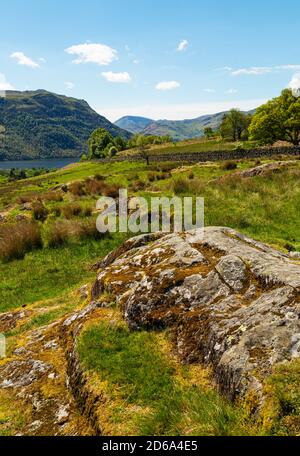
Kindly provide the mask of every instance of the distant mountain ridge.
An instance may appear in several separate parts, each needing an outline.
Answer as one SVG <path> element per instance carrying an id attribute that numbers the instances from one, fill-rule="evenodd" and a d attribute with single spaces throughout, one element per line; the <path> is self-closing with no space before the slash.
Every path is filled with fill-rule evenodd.
<path id="1" fill-rule="evenodd" d="M 7 160 L 42 158 L 79 157 L 82 153 L 87 151 L 87 140 L 95 128 L 106 128 L 114 137 L 121 136 L 126 139 L 133 135 L 129 132 L 121 129 L 93 110 L 86 101 L 60 95 L 43 90 L 21 92 L 13 91 L 6 91 L 6 97 L 0 97 L 0 125 L 6 129 L 0 144 L 0 159 Z"/>
<path id="2" fill-rule="evenodd" d="M 156 135 L 160 136 L 169 135 L 175 140 L 181 140 L 194 138 L 203 136 L 205 127 L 210 127 L 214 130 L 218 129 L 224 116 L 228 111 L 218 113 L 209 115 L 203 115 L 197 118 L 193 119 L 180 120 L 176 121 L 172 120 L 159 120 L 157 121 L 141 117 L 131 116 L 126 116 L 114 123 L 119 126 L 123 125 L 127 125 L 127 130 L 133 133 L 138 133 L 146 135 Z M 253 114 L 256 110 L 247 111 L 248 114 Z M 143 119 L 148 122 L 143 127 L 143 121 L 139 120 Z"/>
<path id="3" fill-rule="evenodd" d="M 154 122 L 153 120 L 148 118 L 136 116 L 125 116 L 116 121 L 115 124 L 116 125 L 120 128 L 124 129 L 134 134 L 140 133 L 143 130 L 147 127 Z"/>

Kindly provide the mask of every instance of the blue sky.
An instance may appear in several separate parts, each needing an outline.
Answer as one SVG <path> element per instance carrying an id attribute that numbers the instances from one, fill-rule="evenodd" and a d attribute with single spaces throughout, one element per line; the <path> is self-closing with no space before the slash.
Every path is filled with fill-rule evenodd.
<path id="1" fill-rule="evenodd" d="M 87 100 L 93 108 L 113 121 L 124 115 L 142 115 L 155 118 L 183 119 L 220 111 L 233 107 L 249 109 L 258 105 L 265 100 L 278 95 L 293 80 L 295 84 L 300 83 L 300 53 L 299 40 L 300 2 L 295 0 L 253 0 L 249 2 L 234 0 L 215 0 L 210 2 L 199 0 L 96 0 L 12 0 L 1 3 L 0 54 L 0 89 L 32 90 L 41 88 Z"/>

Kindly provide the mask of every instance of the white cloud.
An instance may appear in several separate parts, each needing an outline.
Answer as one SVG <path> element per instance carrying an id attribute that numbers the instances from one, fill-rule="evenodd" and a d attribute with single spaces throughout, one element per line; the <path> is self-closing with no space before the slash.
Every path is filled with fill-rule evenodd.
<path id="1" fill-rule="evenodd" d="M 230 67 L 227 67 L 219 68 L 219 70 L 228 72 L 233 76 L 250 75 L 254 75 L 254 76 L 266 74 L 283 71 L 295 71 L 299 70 L 300 72 L 300 65 L 291 64 L 288 64 L 284 65 L 266 66 L 256 67 L 256 66 L 245 68 L 234 69 Z"/>
<path id="2" fill-rule="evenodd" d="M 12 53 L 10 57 L 13 59 L 16 59 L 19 65 L 27 66 L 33 68 L 38 68 L 41 66 L 36 62 L 32 60 L 32 59 L 28 57 L 22 52 L 19 51 L 17 52 Z"/>
<path id="3" fill-rule="evenodd" d="M 211 114 L 227 111 L 233 108 L 238 108 L 245 111 L 256 108 L 266 102 L 266 99 L 249 99 L 251 100 L 229 101 L 220 101 L 205 103 L 160 105 L 141 105 L 137 106 L 111 107 L 95 107 L 96 111 L 110 120 L 115 121 L 120 118 L 127 115 L 133 115 L 147 117 L 157 120 L 162 119 L 176 120 L 191 119 L 196 118 L 202 115 Z"/>
<path id="4" fill-rule="evenodd" d="M 42 57 L 38 59 L 40 60 L 39 61 L 43 63 L 46 63 L 46 59 Z"/>
<path id="5" fill-rule="evenodd" d="M 288 86 L 288 88 L 292 89 L 293 95 L 299 97 L 300 95 L 300 74 L 298 73 L 293 76 Z"/>
<path id="6" fill-rule="evenodd" d="M 131 77 L 129 73 L 127 72 L 116 73 L 109 71 L 111 72 L 103 72 L 101 73 L 104 78 L 108 81 L 114 83 L 127 83 L 131 82 Z"/>
<path id="7" fill-rule="evenodd" d="M 207 88 L 203 90 L 205 91 L 203 92 L 210 93 L 214 93 L 217 91 L 215 89 Z"/>
<path id="8" fill-rule="evenodd" d="M 231 75 L 233 76 L 246 75 L 260 75 L 273 72 L 272 71 L 272 68 L 268 67 L 253 67 L 249 68 L 244 68 L 231 71 Z"/>
<path id="9" fill-rule="evenodd" d="M 228 89 L 226 92 L 225 90 L 225 94 L 236 94 L 238 91 L 236 89 L 230 88 L 232 89 Z"/>
<path id="10" fill-rule="evenodd" d="M 178 45 L 177 50 L 177 52 L 181 52 L 186 50 L 189 44 L 189 43 L 185 38 L 183 41 L 182 39 Z"/>
<path id="11" fill-rule="evenodd" d="M 136 65 L 140 63 L 141 62 L 137 59 L 134 59 L 132 63 Z"/>
<path id="12" fill-rule="evenodd" d="M 77 58 L 72 62 L 76 64 L 89 63 L 95 63 L 99 65 L 107 65 L 111 63 L 115 60 L 118 60 L 118 56 L 117 51 L 109 46 L 103 44 L 95 43 L 86 43 L 84 44 L 74 45 L 64 50 L 69 54 L 77 56 Z"/>
<path id="13" fill-rule="evenodd" d="M 172 90 L 180 87 L 180 83 L 176 81 L 162 81 L 164 82 L 160 82 L 155 86 L 156 90 L 164 91 L 167 90 Z"/>
<path id="14" fill-rule="evenodd" d="M 65 85 L 68 90 L 72 90 L 75 86 L 76 85 L 72 82 L 69 81 L 65 82 Z"/>
<path id="15" fill-rule="evenodd" d="M 14 89 L 13 85 L 9 83 L 6 79 L 6 78 L 4 74 L 0 74 L 0 96 L 4 96 L 3 92 L 5 92 L 7 90 L 14 90 Z"/>

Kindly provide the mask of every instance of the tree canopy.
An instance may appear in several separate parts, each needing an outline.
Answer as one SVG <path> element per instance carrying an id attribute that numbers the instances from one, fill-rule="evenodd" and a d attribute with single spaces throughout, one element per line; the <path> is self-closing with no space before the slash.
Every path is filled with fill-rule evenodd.
<path id="1" fill-rule="evenodd" d="M 246 114 L 237 109 L 232 109 L 226 114 L 225 114 L 220 127 L 220 133 L 223 139 L 230 139 L 234 141 L 239 141 L 247 138 L 248 134 L 248 128 L 252 117 L 248 114 Z"/>
<path id="2" fill-rule="evenodd" d="M 290 142 L 295 145 L 299 145 L 300 141 L 300 97 L 294 96 L 292 90 L 286 89 L 282 91 L 280 96 L 275 98 L 258 108 L 253 118 L 249 129 L 250 139 L 257 140 L 264 144 L 271 144 L 278 140 L 282 140 Z"/>

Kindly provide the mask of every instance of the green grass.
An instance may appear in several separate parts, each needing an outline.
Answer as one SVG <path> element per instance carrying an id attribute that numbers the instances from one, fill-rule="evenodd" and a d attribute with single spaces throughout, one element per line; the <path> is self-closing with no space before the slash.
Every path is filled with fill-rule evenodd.
<path id="1" fill-rule="evenodd" d="M 169 144 L 156 146 L 152 146 L 150 150 L 150 154 L 156 154 L 160 155 L 169 154 L 177 154 L 192 153 L 205 152 L 233 150 L 237 147 L 237 144 L 242 144 L 245 149 L 256 147 L 257 143 L 248 141 L 242 143 L 230 142 L 223 141 L 218 139 L 206 140 L 204 137 L 199 139 L 181 141 L 173 144 Z M 121 153 L 121 155 L 129 155 L 136 154 L 139 152 L 135 149 L 131 149 Z"/>
<path id="2" fill-rule="evenodd" d="M 117 235 L 97 241 L 87 240 L 56 249 L 45 249 L 31 252 L 25 256 L 24 260 L 17 260 L 7 263 L 0 263 L 0 312 L 2 312 L 41 300 L 48 299 L 59 295 L 95 277 L 95 272 L 90 270 L 91 264 L 105 255 L 118 246 L 124 239 L 124 235 L 115 234 Z"/>
<path id="3" fill-rule="evenodd" d="M 251 429 L 246 427 L 241 412 L 231 405 L 212 390 L 204 389 L 198 386 L 187 383 L 183 386 L 178 380 L 177 373 L 165 353 L 160 349 L 157 334 L 146 332 L 130 332 L 124 325 L 101 323 L 88 329 L 80 336 L 78 348 L 80 357 L 86 369 L 97 373 L 102 381 L 107 381 L 109 395 L 113 398 L 150 411 L 145 414 L 133 414 L 130 419 L 135 421 L 139 435 L 226 435 L 250 433 Z M 188 370 L 181 368 L 181 374 L 188 376 Z M 116 408 L 113 412 L 114 419 L 118 413 Z"/>

